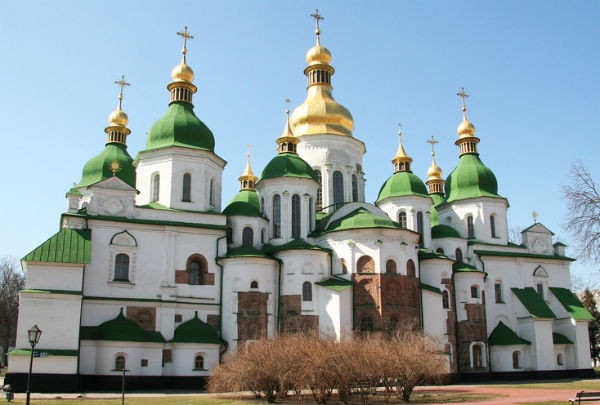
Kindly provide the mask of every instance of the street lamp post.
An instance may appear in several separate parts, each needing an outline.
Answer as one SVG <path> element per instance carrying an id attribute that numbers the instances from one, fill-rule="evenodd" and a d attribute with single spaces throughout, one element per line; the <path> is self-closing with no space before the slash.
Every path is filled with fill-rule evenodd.
<path id="1" fill-rule="evenodd" d="M 27 381 L 26 398 L 26 405 L 30 405 L 30 382 L 31 378 L 33 361 L 34 353 L 34 349 L 39 341 L 42 332 L 37 325 L 35 325 L 28 330 L 28 339 L 31 346 L 30 360 L 28 377 Z"/>
<path id="2" fill-rule="evenodd" d="M 124 367 L 121 369 L 122 373 L 122 405 L 126 404 L 125 403 L 125 376 L 126 372 L 131 371 Z"/>

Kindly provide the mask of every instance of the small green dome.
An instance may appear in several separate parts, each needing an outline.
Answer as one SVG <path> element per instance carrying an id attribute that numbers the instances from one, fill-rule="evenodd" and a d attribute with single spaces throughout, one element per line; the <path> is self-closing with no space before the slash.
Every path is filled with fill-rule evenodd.
<path id="1" fill-rule="evenodd" d="M 85 340 L 95 340 L 118 341 L 141 342 L 154 342 L 163 343 L 166 341 L 159 332 L 145 330 L 133 321 L 126 318 L 123 313 L 123 308 L 121 308 L 119 315 L 113 319 L 105 322 L 98 326 L 86 327 L 82 327 L 80 339 Z"/>
<path id="2" fill-rule="evenodd" d="M 414 195 L 428 197 L 427 188 L 420 178 L 412 173 L 405 171 L 400 171 L 395 173 L 384 183 L 379 192 L 379 193 L 377 202 L 390 197 L 396 197 Z"/>
<path id="3" fill-rule="evenodd" d="M 224 344 L 224 341 L 220 338 L 216 329 L 199 319 L 197 310 L 194 317 L 178 326 L 174 332 L 174 336 L 171 342 L 178 343 L 201 343 L 220 344 Z"/>
<path id="4" fill-rule="evenodd" d="M 367 228 L 379 228 L 402 229 L 399 224 L 396 223 L 387 217 L 384 217 L 374 214 L 363 207 L 359 207 L 345 216 L 330 223 L 323 232 L 331 232 Z"/>
<path id="5" fill-rule="evenodd" d="M 262 216 L 257 192 L 254 190 L 241 190 L 231 201 L 227 207 L 223 210 L 223 214 L 230 216 L 237 215 L 243 216 L 258 217 Z"/>
<path id="6" fill-rule="evenodd" d="M 433 201 L 433 204 L 430 210 L 430 222 L 431 226 L 437 225 L 439 223 L 438 214 L 439 214 L 436 208 L 439 205 L 446 202 L 443 194 L 437 193 L 433 193 L 435 194 L 429 194 Z"/>
<path id="7" fill-rule="evenodd" d="M 459 232 L 450 226 L 442 224 L 438 224 L 431 228 L 431 236 L 433 239 L 444 238 L 450 238 L 448 237 L 456 238 L 460 238 Z"/>
<path id="8" fill-rule="evenodd" d="M 446 199 L 448 203 L 452 201 L 478 197 L 486 197 L 503 198 L 498 195 L 498 187 L 496 178 L 492 171 L 484 165 L 477 154 L 465 154 L 460 157 L 458 165 L 448 177 L 445 184 L 446 190 Z"/>
<path id="9" fill-rule="evenodd" d="M 115 176 L 119 178 L 135 189 L 136 183 L 136 173 L 132 157 L 127 153 L 125 144 L 117 143 L 108 143 L 102 153 L 88 161 L 84 166 L 82 173 L 82 179 L 76 187 L 87 187 L 109 178 Z"/>
<path id="10" fill-rule="evenodd" d="M 146 150 L 150 150 L 173 146 L 177 146 L 197 149 L 201 149 L 213 152 L 215 143 L 213 135 L 210 130 L 194 113 L 192 104 L 185 102 L 178 101 L 170 103 L 167 113 L 152 126 L 148 134 L 146 144 Z"/>
<path id="11" fill-rule="evenodd" d="M 267 164 L 262 173 L 260 181 L 270 178 L 287 177 L 307 178 L 317 181 L 314 171 L 310 165 L 295 153 L 281 153 L 276 156 Z"/>

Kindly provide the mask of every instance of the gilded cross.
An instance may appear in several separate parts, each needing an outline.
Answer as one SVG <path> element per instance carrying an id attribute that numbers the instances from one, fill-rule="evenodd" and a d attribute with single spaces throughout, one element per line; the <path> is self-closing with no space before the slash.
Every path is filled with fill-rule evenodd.
<path id="1" fill-rule="evenodd" d="M 124 75 L 122 75 L 120 80 L 113 82 L 116 84 L 120 86 L 119 103 L 119 109 L 121 109 L 121 106 L 123 98 L 123 90 L 125 86 L 130 86 L 131 84 L 125 81 Z"/>
<path id="2" fill-rule="evenodd" d="M 426 141 L 426 142 L 431 144 L 432 150 L 432 156 L 436 155 L 435 154 L 434 147 L 435 144 L 439 143 L 439 142 L 435 140 L 433 136 L 431 136 L 431 139 Z"/>
<path id="3" fill-rule="evenodd" d="M 400 136 L 400 140 L 402 143 L 402 124 L 400 123 L 397 124 L 398 128 L 398 135 Z"/>
<path id="4" fill-rule="evenodd" d="M 185 61 L 185 56 L 187 53 L 187 39 L 194 39 L 194 37 L 188 33 L 188 26 L 184 26 L 184 31 L 182 32 L 177 32 L 176 34 L 182 37 L 183 37 L 183 47 L 182 52 L 184 59 L 184 63 Z"/>
<path id="5" fill-rule="evenodd" d="M 248 151 L 247 153 L 247 157 L 249 160 L 250 154 L 251 145 L 249 143 L 247 146 Z"/>
<path id="6" fill-rule="evenodd" d="M 291 100 L 288 98 L 285 99 L 286 106 L 287 106 L 285 111 L 287 115 L 288 113 L 289 115 L 290 110 L 290 108 L 289 110 Z"/>
<path id="7" fill-rule="evenodd" d="M 464 92 L 464 87 L 462 87 L 460 92 L 455 94 L 461 97 L 462 101 L 462 111 L 465 112 L 466 110 L 465 102 L 465 98 L 467 98 L 470 96 Z"/>
<path id="8" fill-rule="evenodd" d="M 309 15 L 315 19 L 316 25 L 315 33 L 317 36 L 317 44 L 320 45 L 320 31 L 319 22 L 320 20 L 324 20 L 324 16 L 323 18 L 319 13 L 317 8 L 315 11 L 315 13 Z"/>
<path id="9" fill-rule="evenodd" d="M 537 224 L 537 219 L 539 215 L 535 210 L 532 212 L 532 216 L 535 224 L 536 222 Z"/>

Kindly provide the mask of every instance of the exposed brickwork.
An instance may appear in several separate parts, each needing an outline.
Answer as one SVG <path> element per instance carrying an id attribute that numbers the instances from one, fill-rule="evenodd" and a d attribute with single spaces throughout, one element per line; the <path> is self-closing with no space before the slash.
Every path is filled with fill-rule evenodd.
<path id="1" fill-rule="evenodd" d="M 189 273 L 185 270 L 176 270 L 175 273 L 175 280 L 176 284 L 188 284 L 188 275 Z"/>
<path id="2" fill-rule="evenodd" d="M 263 339 L 268 337 L 268 319 L 267 308 L 268 294 L 259 292 L 238 292 L 238 310 L 237 318 L 238 340 L 242 341 L 247 340 Z"/>
<path id="3" fill-rule="evenodd" d="M 215 274 L 213 273 L 202 273 L 202 284 L 205 285 L 214 285 L 215 283 Z"/>
<path id="4" fill-rule="evenodd" d="M 449 277 L 441 280 L 441 283 L 444 284 L 446 289 L 449 293 L 449 305 L 450 309 L 447 311 L 446 326 L 446 333 L 449 344 L 451 346 L 450 350 L 452 354 L 450 365 L 451 372 L 457 372 L 457 353 L 456 330 L 456 319 L 455 315 L 456 311 L 456 305 L 454 289 L 452 285 L 452 281 Z"/>
<path id="5" fill-rule="evenodd" d="M 354 329 L 359 330 L 368 324 L 363 321 L 367 316 L 373 319 L 373 330 L 396 330 L 405 328 L 416 329 L 421 328 L 419 279 L 392 273 L 386 274 L 366 274 L 353 274 L 352 279 L 355 283 L 353 288 L 354 298 Z"/>
<path id="6" fill-rule="evenodd" d="M 485 318 L 485 304 L 463 304 L 467 314 L 467 320 L 458 322 L 458 355 L 460 372 L 485 372 L 489 369 L 486 367 L 477 367 L 471 368 L 470 363 L 470 344 L 475 341 L 483 342 L 487 348 L 487 334 Z M 483 347 L 483 356 L 487 357 L 487 350 Z"/>
<path id="7" fill-rule="evenodd" d="M 133 321 L 145 330 L 155 331 L 156 326 L 156 307 L 146 307 L 128 306 L 126 312 L 126 317 Z"/>
<path id="8" fill-rule="evenodd" d="M 280 328 L 282 333 L 290 333 L 307 332 L 318 328 L 318 315 L 302 315 L 301 308 L 301 295 L 288 295 L 280 297 Z"/>
<path id="9" fill-rule="evenodd" d="M 218 331 L 220 331 L 220 316 L 218 315 L 212 314 L 208 314 L 207 317 L 207 324 L 211 326 L 217 330 Z"/>
<path id="10" fill-rule="evenodd" d="M 360 273 L 373 273 L 375 270 L 375 263 L 373 259 L 369 256 L 362 256 L 358 259 L 357 264 L 357 272 Z"/>
<path id="11" fill-rule="evenodd" d="M 189 271 L 185 270 L 175 270 L 175 280 L 176 284 L 189 284 Z M 215 285 L 215 273 L 202 272 L 200 276 L 201 278 L 201 285 Z"/>

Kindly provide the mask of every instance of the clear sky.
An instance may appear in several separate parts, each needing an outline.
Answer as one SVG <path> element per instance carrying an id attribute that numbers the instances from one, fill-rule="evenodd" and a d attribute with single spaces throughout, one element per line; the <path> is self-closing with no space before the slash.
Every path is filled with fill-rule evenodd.
<path id="1" fill-rule="evenodd" d="M 405 149 L 413 158 L 413 172 L 424 179 L 430 160 L 429 136 L 437 137 L 437 161 L 447 176 L 457 164 L 456 128 L 461 120 L 459 90 L 463 85 L 471 97 L 467 99 L 469 119 L 476 125 L 481 159 L 498 177 L 499 193 L 510 200 L 509 226 L 526 227 L 532 223 L 531 211 L 540 212 L 539 221 L 555 232 L 562 242 L 571 243 L 562 227 L 567 211 L 559 187 L 568 180 L 568 169 L 574 160 L 581 160 L 599 180 L 599 74 L 600 2 L 594 1 L 352 1 L 143 1 L 46 1 L 4 2 L 0 19 L 0 47 L 3 57 L 0 68 L 0 108 L 2 149 L 0 255 L 23 256 L 58 230 L 60 213 L 66 210 L 65 192 L 80 179 L 84 163 L 103 150 L 108 115 L 116 106 L 118 87 L 113 82 L 123 74 L 132 85 L 125 90 L 124 110 L 130 115 L 128 149 L 133 157 L 144 147 L 147 130 L 167 109 L 170 71 L 180 61 L 181 39 L 174 34 L 187 24 L 194 38 L 189 44 L 188 63 L 194 68 L 198 93 L 194 96 L 195 112 L 215 134 L 216 153 L 229 162 L 223 174 L 223 208 L 237 191 L 249 143 L 256 175 L 275 154 L 275 139 L 283 131 L 285 99 L 290 97 L 292 108 L 305 100 L 304 54 L 314 43 L 314 21 L 308 16 L 316 7 L 325 18 L 322 24 L 322 44 L 332 51 L 334 97 L 355 116 L 355 136 L 367 144 L 364 162 L 367 201 L 374 201 L 383 182 L 393 173 L 392 159 L 397 147 L 396 124 L 403 123 Z M 572 270 L 586 276 L 597 271 L 597 266 L 575 263 Z"/>

